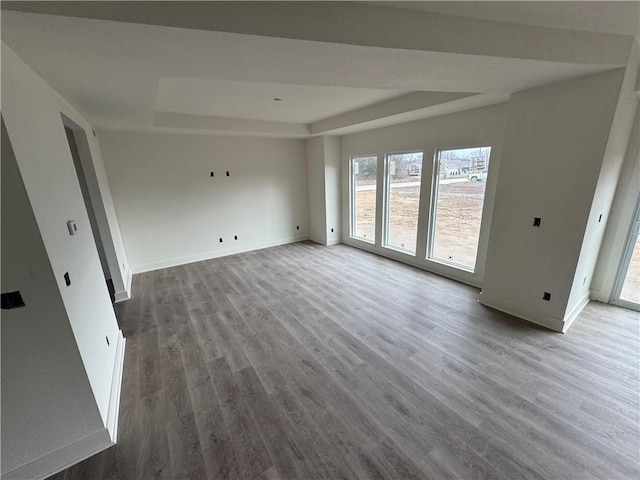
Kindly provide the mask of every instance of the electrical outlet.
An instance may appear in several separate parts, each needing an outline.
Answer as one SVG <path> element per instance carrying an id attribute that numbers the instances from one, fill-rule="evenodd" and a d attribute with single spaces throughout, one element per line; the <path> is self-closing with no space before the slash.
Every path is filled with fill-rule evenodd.
<path id="1" fill-rule="evenodd" d="M 334 232 L 334 228 L 331 228 L 331 232 L 333 233 Z"/>
<path id="2" fill-rule="evenodd" d="M 25 304 L 21 295 L 20 291 L 15 291 L 13 292 L 1 293 L 1 309 L 11 309 L 15 308 L 24 307 Z"/>
<path id="3" fill-rule="evenodd" d="M 77 226 L 74 220 L 69 220 L 68 222 L 67 220 L 67 225 L 69 233 L 69 234 L 73 236 L 77 231 Z"/>
<path id="4" fill-rule="evenodd" d="M 66 286 L 70 286 L 71 284 L 71 282 L 70 277 L 68 272 L 67 271 L 64 275 L 64 278 Z"/>
<path id="5" fill-rule="evenodd" d="M 223 238 L 219 238 L 219 243 L 222 243 L 223 242 Z"/>
<path id="6" fill-rule="evenodd" d="M 210 173 L 210 177 L 214 177 L 214 173 L 212 170 Z"/>
<path id="7" fill-rule="evenodd" d="M 226 171 L 226 176 L 229 177 L 230 176 L 230 172 L 228 171 Z"/>
<path id="8" fill-rule="evenodd" d="M 238 240 L 238 236 L 236 234 L 234 237 L 234 240 Z"/>
<path id="9" fill-rule="evenodd" d="M 110 344 L 108 336 L 105 336 L 106 342 L 109 347 Z"/>
<path id="10" fill-rule="evenodd" d="M 296 226 L 296 230 L 299 230 L 301 228 L 298 226 Z"/>
<path id="11" fill-rule="evenodd" d="M 602 218 L 602 215 L 604 214 L 600 214 L 598 220 L 598 222 L 601 222 Z"/>
<path id="12" fill-rule="evenodd" d="M 543 295 L 543 300 L 548 301 L 550 301 L 551 297 L 551 293 L 547 292 L 544 292 Z"/>
<path id="13" fill-rule="evenodd" d="M 536 227 L 540 227 L 541 223 L 541 217 L 534 217 L 533 226 Z"/>

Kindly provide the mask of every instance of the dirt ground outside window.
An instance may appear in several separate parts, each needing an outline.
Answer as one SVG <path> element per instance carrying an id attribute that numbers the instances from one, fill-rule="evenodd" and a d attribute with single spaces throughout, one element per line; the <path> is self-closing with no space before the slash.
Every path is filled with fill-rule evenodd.
<path id="1" fill-rule="evenodd" d="M 434 257 L 474 267 L 484 196 L 484 183 L 466 181 L 456 183 L 442 184 L 439 188 L 439 205 L 437 217 L 437 246 L 434 250 Z M 391 215 L 394 220 L 395 241 L 415 246 L 416 206 L 419 201 L 420 189 L 419 185 L 395 187 Z M 375 212 L 376 190 L 364 188 L 356 191 L 356 202 L 358 206 L 357 232 L 360 237 L 364 232 L 367 238 L 374 238 L 375 226 Z"/>

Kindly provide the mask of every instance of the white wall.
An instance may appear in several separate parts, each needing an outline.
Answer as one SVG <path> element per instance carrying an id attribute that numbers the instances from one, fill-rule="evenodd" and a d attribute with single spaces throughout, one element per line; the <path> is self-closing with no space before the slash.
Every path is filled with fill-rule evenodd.
<path id="1" fill-rule="evenodd" d="M 324 136 L 324 165 L 325 187 L 326 225 L 327 244 L 332 245 L 341 241 L 342 226 L 341 217 L 341 144 L 340 137 L 332 136 Z"/>
<path id="2" fill-rule="evenodd" d="M 590 286 L 604 235 L 610 211 L 618 182 L 630 141 L 638 99 L 634 93 L 640 60 L 639 46 L 637 42 L 633 42 L 629 62 L 625 71 L 617 101 L 617 105 L 612 123 L 594 195 L 590 213 L 588 219 L 581 251 L 565 315 L 565 321 L 572 321 L 590 297 Z"/>
<path id="3" fill-rule="evenodd" d="M 176 134 L 134 133 L 100 131 L 100 136 L 105 165 L 128 257 L 134 272 L 146 271 L 300 240 L 308 238 L 307 182 L 305 160 L 305 145 L 303 140 L 226 137 Z"/>
<path id="4" fill-rule="evenodd" d="M 598 260 L 591 284 L 591 298 L 603 302 L 609 302 L 612 298 L 616 277 L 625 246 L 636 203 L 640 194 L 640 109 L 636 103 L 636 111 L 634 124 L 625 159 L 618 182 L 615 196 L 607 222 L 605 234 L 599 254 Z"/>
<path id="5" fill-rule="evenodd" d="M 83 198 L 87 207 L 87 212 L 101 265 L 106 278 L 111 278 L 107 258 L 99 231 L 98 223 L 95 212 L 95 208 L 92 201 L 79 153 L 76 139 L 73 130 L 65 128 L 71 151 L 72 156 Z"/>
<path id="6" fill-rule="evenodd" d="M 501 159 L 502 142 L 506 119 L 507 103 L 472 110 L 344 136 L 341 142 L 342 227 L 342 242 L 392 258 L 472 285 L 481 286 L 484 277 L 486 254 L 494 193 Z M 488 179 L 485 194 L 484 215 L 481 229 L 475 273 L 471 273 L 426 259 L 427 222 L 430 203 L 434 156 L 437 149 L 481 145 L 490 144 L 492 148 Z M 378 154 L 378 191 L 382 192 L 384 154 L 388 153 L 421 149 L 424 153 L 422 184 L 418 230 L 418 249 L 415 257 L 382 247 L 381 242 L 382 206 L 380 201 L 377 206 L 377 233 L 375 246 L 349 237 L 349 158 L 358 155 Z"/>
<path id="7" fill-rule="evenodd" d="M 96 137 L 92 131 L 87 131 L 68 118 L 64 120 L 74 132 L 79 155 L 87 184 L 88 192 L 91 198 L 96 218 L 97 228 L 102 241 L 108 266 L 114 285 L 116 302 L 129 299 L 131 295 L 131 283 L 132 277 L 126 255 L 111 193 L 103 163 L 100 148 L 92 150 L 91 144 L 97 145 Z"/>
<path id="8" fill-rule="evenodd" d="M 323 245 L 327 243 L 326 226 L 325 170 L 324 161 L 324 137 L 314 137 L 305 141 L 306 147 L 306 158 L 307 180 L 308 196 L 309 238 L 315 242 Z"/>
<path id="9" fill-rule="evenodd" d="M 513 94 L 509 103 L 509 113 L 503 148 L 503 157 L 495 202 L 481 303 L 558 330 L 564 328 L 564 318 L 572 285 L 616 107 L 624 69 L 550 85 Z M 541 228 L 532 227 L 533 217 L 541 217 Z M 551 293 L 551 301 L 541 300 L 545 291 Z"/>
<path id="10" fill-rule="evenodd" d="M 2 311 L 2 342 L 1 351 L 2 373 L 2 475 L 104 428 L 83 365 L 42 239 L 3 124 L 2 133 L 2 215 L 2 261 L 1 284 L 2 292 L 21 291 L 26 307 Z"/>
<path id="11" fill-rule="evenodd" d="M 103 431 L 114 411 L 112 389 L 116 363 L 116 352 L 121 346 L 121 337 L 104 279 L 61 118 L 61 112 L 90 132 L 92 128 L 78 113 L 2 43 L 2 114 L 46 254 L 47 259 L 63 309 L 52 308 L 47 319 L 37 318 L 53 325 L 70 325 L 97 408 Z M 74 437 L 78 440 L 87 432 L 80 425 L 98 427 L 94 418 L 86 415 L 81 407 L 74 413 L 79 417 L 73 422 L 69 422 L 64 433 L 57 431 L 57 420 L 41 422 L 42 411 L 33 410 L 28 398 L 23 398 L 20 408 L 10 420 L 2 423 L 3 445 L 20 444 L 23 437 L 13 437 L 4 433 L 32 435 L 35 431 L 44 439 L 60 434 L 55 444 L 40 445 L 38 453 L 32 449 L 25 450 L 28 454 L 12 460 L 3 455 L 3 469 L 36 459 L 38 454 L 54 453 L 46 448 L 65 448 L 62 442 Z M 28 382 L 20 389 L 29 388 L 29 368 L 45 372 L 52 366 L 41 351 L 52 348 L 47 344 L 54 341 L 34 332 L 22 355 L 32 355 L 38 367 L 18 362 L 11 378 Z M 96 141 L 90 141 L 91 156 L 99 162 L 101 152 Z M 70 219 L 75 220 L 79 230 L 75 236 L 69 236 L 66 223 Z M 3 312 L 2 342 L 12 342 L 13 331 L 5 329 Z M 44 413 L 53 417 L 52 408 L 64 412 L 67 407 L 61 404 L 53 405 Z M 3 382 L 7 366 L 12 363 L 3 348 Z M 64 392 L 67 403 L 74 405 L 74 390 Z M 66 271 L 70 273 L 71 285 L 66 287 L 63 276 Z M 43 287 L 42 296 L 53 295 L 52 290 Z M 47 395 L 47 386 L 44 382 L 39 388 Z M 71 369 L 63 374 L 74 377 L 76 373 Z"/>
<path id="12" fill-rule="evenodd" d="M 331 245 L 341 242 L 341 196 L 340 137 L 332 136 L 320 136 L 306 140 L 306 154 L 310 233 L 310 239 L 322 245 Z"/>

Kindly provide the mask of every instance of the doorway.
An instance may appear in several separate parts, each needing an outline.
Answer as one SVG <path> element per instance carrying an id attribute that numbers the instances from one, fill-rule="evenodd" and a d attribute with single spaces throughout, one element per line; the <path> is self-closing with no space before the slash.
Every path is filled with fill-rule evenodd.
<path id="1" fill-rule="evenodd" d="M 628 233 L 624 252 L 617 276 L 614 291 L 612 303 L 625 307 L 640 311 L 640 196 L 636 204 L 632 222 Z"/>
<path id="2" fill-rule="evenodd" d="M 80 129 L 73 129 L 63 121 L 66 135 L 74 165 L 91 228 L 92 233 L 100 261 L 102 269 L 112 303 L 115 303 L 115 289 L 108 263 L 104 245 L 101 237 L 95 210 L 91 197 L 87 180 L 87 175 L 83 166 L 78 146 L 80 142 L 86 143 L 86 134 L 84 130 Z M 83 136 L 85 138 L 77 138 Z"/>

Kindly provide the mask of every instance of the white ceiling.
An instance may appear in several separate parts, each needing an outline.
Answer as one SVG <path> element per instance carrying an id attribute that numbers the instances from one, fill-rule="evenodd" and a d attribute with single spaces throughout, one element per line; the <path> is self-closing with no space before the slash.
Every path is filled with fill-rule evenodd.
<path id="1" fill-rule="evenodd" d="M 492 20 L 547 27 L 638 36 L 640 32 L 640 2 L 636 0 L 618 1 L 611 0 L 605 1 L 568 1 L 548 0 L 546 1 L 521 1 L 517 2 L 501 1 L 393 1 L 371 2 L 376 4 L 477 19 Z"/>
<path id="2" fill-rule="evenodd" d="M 213 116 L 308 124 L 339 114 L 402 95 L 407 92 L 400 90 L 345 87 L 337 86 L 305 85 L 220 80 L 214 79 L 160 78 L 155 107 L 157 111 Z"/>
<path id="3" fill-rule="evenodd" d="M 442 104 L 474 95 L 479 99 L 460 100 L 455 105 L 466 108 L 504 99 L 509 92 L 606 70 L 620 65 L 617 60 L 605 65 L 592 61 L 557 61 L 554 51 L 550 60 L 532 59 L 530 50 L 524 55 L 485 55 L 363 45 L 341 41 L 331 42 L 113 21 L 2 10 L 2 39 L 32 68 L 86 116 L 97 128 L 180 131 L 186 125 L 209 125 L 189 129 L 216 132 L 298 136 L 318 131 L 313 124 L 353 126 L 385 115 L 397 123 L 433 113 L 438 101 Z M 409 100 L 413 92 L 435 92 L 417 109 Z M 567 50 L 567 57 L 587 58 L 574 46 Z M 374 7 L 374 14 L 384 21 L 386 11 L 400 10 Z M 392 29 L 379 37 L 383 40 L 397 34 Z M 540 49 L 542 59 L 550 49 L 546 44 Z M 305 128 L 293 128 L 285 124 L 299 124 Z M 599 37 L 583 37 L 591 42 Z M 564 38 L 573 39 L 570 31 Z M 409 116 L 400 115 L 402 108 Z"/>

